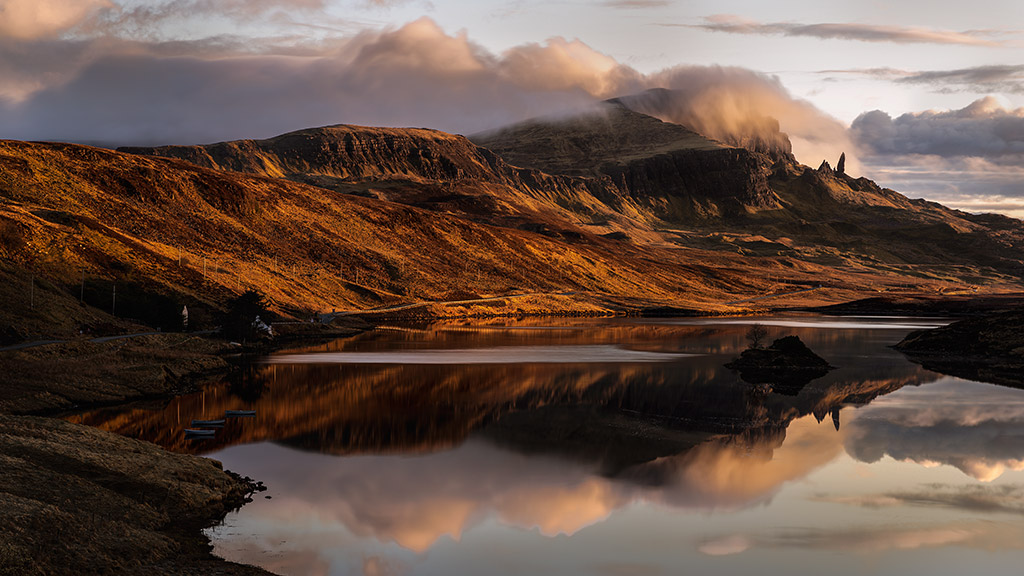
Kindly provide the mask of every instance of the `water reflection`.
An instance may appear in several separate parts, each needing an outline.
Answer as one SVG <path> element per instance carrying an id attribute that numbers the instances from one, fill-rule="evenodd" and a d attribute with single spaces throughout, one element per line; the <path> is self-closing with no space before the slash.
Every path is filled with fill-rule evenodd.
<path id="1" fill-rule="evenodd" d="M 149 405 L 92 412 L 74 419 L 105 429 L 149 440 L 175 451 L 205 453 L 235 444 L 270 440 L 305 449 L 338 454 L 431 452 L 455 446 L 479 430 L 503 445 L 602 460 L 611 471 L 633 463 L 680 452 L 716 434 L 735 433 L 754 428 L 784 430 L 789 420 L 810 412 L 821 420 L 846 403 L 857 404 L 906 385 L 930 381 L 934 376 L 879 345 L 900 339 L 892 330 L 820 329 L 802 322 L 802 329 L 785 328 L 769 337 L 792 333 L 841 368 L 811 383 L 793 397 L 759 393 L 722 365 L 746 347 L 743 324 L 708 325 L 698 319 L 695 324 L 577 321 L 555 329 L 490 326 L 480 327 L 443 324 L 421 329 L 391 328 L 271 357 L 323 357 L 324 363 L 256 364 L 232 382 L 209 387 L 201 393 L 177 398 L 160 408 Z M 212 419 L 239 407 L 258 411 L 255 420 L 231 421 L 212 441 L 186 442 L 181 430 L 193 419 Z M 366 364 L 333 363 L 338 354 L 378 355 L 392 361 Z M 445 363 L 394 364 L 395 358 L 414 352 L 431 354 Z M 598 348 L 626 353 L 606 363 L 578 352 Z M 494 350 L 516 350 L 511 363 L 478 363 L 480 356 L 495 357 Z M 557 362 L 524 362 L 544 348 Z"/>
<path id="2" fill-rule="evenodd" d="M 1024 402 L 1022 392 L 943 377 L 923 370 L 891 349 L 913 322 L 769 319 L 770 339 L 793 333 L 838 369 L 784 393 L 752 386 L 722 366 L 745 348 L 744 321 L 610 320 L 522 326 L 448 324 L 381 329 L 359 337 L 291 351 L 250 367 L 243 377 L 163 405 L 84 414 L 78 420 L 189 452 L 211 453 L 230 469 L 264 480 L 274 499 L 255 501 L 214 532 L 218 554 L 290 574 L 325 573 L 675 573 L 683 563 L 699 573 L 759 573 L 779 561 L 792 571 L 822 558 L 817 551 L 852 553 L 972 548 L 1019 550 L 1024 490 Z M 257 418 L 232 422 L 209 443 L 187 443 L 180 430 L 191 418 L 209 418 L 238 407 L 257 410 Z M 864 564 L 850 563 L 833 568 L 839 574 L 860 573 Z M 801 551 L 790 562 L 771 555 L 779 549 Z M 917 555 L 906 562 L 923 567 L 931 558 Z"/>
<path id="3" fill-rule="evenodd" d="M 952 378 L 946 378 L 927 387 L 902 396 L 895 402 L 883 398 L 864 409 L 864 413 L 852 426 L 847 445 L 849 452 L 862 461 L 873 462 L 886 455 L 899 460 L 909 460 L 924 465 L 948 464 L 981 481 L 993 481 L 1009 470 L 1024 471 L 1024 395 L 1010 393 L 996 386 L 969 386 L 974 393 L 969 396 L 963 394 L 965 387 L 962 382 Z"/>

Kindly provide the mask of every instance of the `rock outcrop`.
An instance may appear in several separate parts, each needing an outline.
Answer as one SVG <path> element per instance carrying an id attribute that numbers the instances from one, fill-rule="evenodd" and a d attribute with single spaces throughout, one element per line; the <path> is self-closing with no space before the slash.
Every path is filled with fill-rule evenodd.
<path id="1" fill-rule="evenodd" d="M 835 170 L 837 174 L 841 175 L 845 175 L 845 164 L 846 160 L 845 153 L 846 152 L 842 153 L 839 159 Z"/>
<path id="2" fill-rule="evenodd" d="M 739 371 L 741 379 L 752 384 L 769 384 L 773 391 L 784 394 L 796 394 L 807 384 L 813 380 L 822 377 L 834 368 L 825 360 L 812 351 L 796 336 L 788 336 L 775 340 L 768 348 L 751 348 L 743 351 L 740 357 L 725 365 L 728 368 Z"/>
<path id="3" fill-rule="evenodd" d="M 899 343 L 895 347 L 917 363 L 930 370 L 966 379 L 1024 388 L 1024 311 L 1016 310 L 962 320 L 940 328 L 912 332 Z"/>

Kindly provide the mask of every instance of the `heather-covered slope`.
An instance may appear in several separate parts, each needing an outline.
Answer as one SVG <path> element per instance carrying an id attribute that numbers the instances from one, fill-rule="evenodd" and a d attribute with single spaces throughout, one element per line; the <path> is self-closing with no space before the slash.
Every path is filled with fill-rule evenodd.
<path id="1" fill-rule="evenodd" d="M 574 236 L 583 228 L 598 233 L 635 230 L 643 227 L 644 215 L 608 181 L 552 174 L 509 166 L 502 158 L 462 137 L 434 130 L 385 128 L 338 125 L 297 131 L 265 140 L 243 140 L 200 146 L 169 146 L 154 148 L 121 148 L 125 152 L 182 159 L 203 167 L 294 180 L 341 192 L 403 203 L 442 212 L 451 212 L 496 225 L 542 231 L 552 236 Z"/>
<path id="2" fill-rule="evenodd" d="M 977 216 L 953 210 L 931 202 L 911 199 L 866 179 L 835 171 L 825 161 L 817 170 L 800 164 L 785 152 L 763 153 L 743 148 L 717 147 L 684 127 L 666 123 L 626 107 L 629 97 L 607 102 L 603 113 L 564 119 L 533 120 L 472 137 L 475 142 L 496 151 L 511 162 L 560 174 L 584 174 L 612 181 L 621 193 L 662 221 L 662 229 L 678 230 L 678 235 L 665 237 L 684 245 L 735 250 L 735 243 L 723 242 L 731 233 L 762 236 L 765 251 L 833 266 L 852 266 L 915 277 L 952 278 L 971 283 L 984 283 L 997 278 L 1019 280 L 1024 264 L 1024 222 L 996 215 Z M 657 99 L 644 99 L 644 110 L 656 114 Z M 754 150 L 763 148 L 765 143 L 754 143 Z M 676 138 L 675 147 L 664 144 Z"/>
<path id="3" fill-rule="evenodd" d="M 876 274 L 903 276 L 912 284 L 924 279 L 972 286 L 1019 281 L 1024 256 L 1024 223 L 1007 217 L 970 215 L 921 200 L 912 200 L 863 178 L 855 178 L 823 164 L 818 170 L 798 164 L 789 152 L 785 133 L 749 143 L 751 149 L 726 146 L 685 128 L 636 111 L 657 112 L 659 98 L 630 99 L 611 100 L 579 116 L 533 120 L 471 137 L 478 146 L 462 137 L 429 130 L 337 126 L 299 131 L 262 141 L 236 141 L 204 146 L 128 149 L 134 153 L 178 157 L 206 166 L 292 179 L 355 195 L 369 195 L 499 226 L 533 231 L 570 242 L 588 232 L 655 246 L 667 244 L 759 256 L 778 257 Z"/>
<path id="4" fill-rule="evenodd" d="M 301 317 L 312 310 L 353 309 L 420 301 L 540 292 L 606 294 L 649 301 L 674 300 L 702 308 L 747 290 L 739 259 L 731 262 L 701 251 L 646 249 L 580 232 L 567 241 L 537 233 L 478 224 L 461 217 L 368 198 L 363 198 L 282 180 L 205 169 L 180 161 L 152 158 L 75 145 L 0 141 L 0 220 L 10 238 L 0 248 L 11 270 L 29 270 L 70 296 L 85 278 L 85 302 L 106 308 L 117 289 L 117 314 L 154 322 L 148 315 L 159 309 L 172 319 L 186 303 L 196 315 L 251 287 L 263 291 L 283 310 Z M 14 291 L 3 314 L 34 315 L 45 311 L 26 310 L 30 296 L 24 288 Z M 530 308 L 527 300 L 488 303 L 497 314 Z M 571 294 L 555 307 L 565 311 L 575 310 Z M 586 303 L 578 311 L 595 311 L 603 308 Z"/>

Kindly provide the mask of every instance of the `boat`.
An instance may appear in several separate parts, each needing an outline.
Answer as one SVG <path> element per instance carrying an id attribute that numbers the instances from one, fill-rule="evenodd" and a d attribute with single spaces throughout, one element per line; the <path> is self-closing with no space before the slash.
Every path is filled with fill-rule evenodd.
<path id="1" fill-rule="evenodd" d="M 190 421 L 193 428 L 214 427 L 223 427 L 226 421 L 225 419 L 203 420 L 198 420 L 194 419 Z"/>
<path id="2" fill-rule="evenodd" d="M 229 418 L 236 417 L 253 417 L 257 414 L 255 410 L 225 410 L 225 416 Z"/>
<path id="3" fill-rule="evenodd" d="M 184 430 L 186 438 L 211 438 L 215 435 L 216 431 L 215 430 L 201 429 L 191 429 L 187 428 Z"/>

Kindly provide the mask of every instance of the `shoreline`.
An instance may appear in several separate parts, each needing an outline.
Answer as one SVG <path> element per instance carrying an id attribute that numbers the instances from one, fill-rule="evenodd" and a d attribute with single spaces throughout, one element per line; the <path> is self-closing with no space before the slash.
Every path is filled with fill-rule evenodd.
<path id="1" fill-rule="evenodd" d="M 778 307 L 758 310 L 702 311 L 666 306 L 586 313 L 579 310 L 515 312 L 465 315 L 382 314 L 340 319 L 334 326 L 300 323 L 273 343 L 244 347 L 201 336 L 167 333 L 99 344 L 75 341 L 0 353 L 0 368 L 18 376 L 14 386 L 0 393 L 1 452 L 0 501 L 8 500 L 4 527 L 18 524 L 11 515 L 27 509 L 23 492 L 39 485 L 54 488 L 27 497 L 40 510 L 56 509 L 67 522 L 56 542 L 39 542 L 29 533 L 0 529 L 0 565 L 13 566 L 24 550 L 55 547 L 68 553 L 66 541 L 81 541 L 80 554 L 91 554 L 101 570 L 122 569 L 130 565 L 150 573 L 271 574 L 258 568 L 236 564 L 215 556 L 202 529 L 222 521 L 228 511 L 245 503 L 255 485 L 224 469 L 213 459 L 169 452 L 157 446 L 58 418 L 93 409 L 147 401 L 157 402 L 189 393 L 230 372 L 241 358 L 259 355 L 287 346 L 353 336 L 373 327 L 369 322 L 477 319 L 509 317 L 686 317 L 753 316 L 789 312 L 884 312 L 924 316 L 949 308 L 950 298 L 923 298 L 910 307 L 879 299 L 865 299 L 832 306 Z M 90 551 L 88 533 L 120 528 L 119 520 L 103 518 L 103 501 L 78 497 L 87 494 L 121 490 L 127 517 L 164 518 L 138 529 L 149 531 L 132 539 L 143 542 L 155 539 L 165 543 L 149 556 L 143 551 L 114 545 L 102 538 L 97 545 L 113 547 Z M 195 475 L 195 490 L 204 494 L 204 500 L 168 487 L 169 477 L 179 478 L 183 470 Z M 967 314 L 1021 300 L 1018 294 L 958 306 Z M 33 367 L 47 367 L 51 374 L 89 368 L 76 374 L 76 385 L 60 389 L 59 380 L 38 375 Z M 52 452 L 26 449 L 34 443 L 59 444 L 64 454 L 52 457 Z M 21 470 L 33 470 L 36 478 L 27 486 Z M 151 469 L 167 470 L 168 478 L 153 478 Z M 104 467 L 117 469 L 119 480 L 110 485 L 111 472 Z M 181 506 L 190 506 L 186 517 L 177 517 Z M 74 498 L 68 498 L 67 486 L 77 491 Z M 159 503 L 152 493 L 162 493 Z M 159 550 L 174 551 L 161 556 Z"/>

